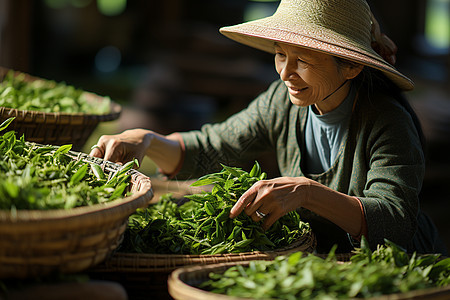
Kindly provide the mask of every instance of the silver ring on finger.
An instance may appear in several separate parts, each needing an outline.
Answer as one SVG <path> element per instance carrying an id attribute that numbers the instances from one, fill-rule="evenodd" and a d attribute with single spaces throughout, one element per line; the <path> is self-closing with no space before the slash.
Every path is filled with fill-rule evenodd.
<path id="1" fill-rule="evenodd" d="M 258 210 L 255 211 L 255 212 L 257 216 L 261 219 L 265 218 L 267 215 L 268 214 L 263 213 Z"/>

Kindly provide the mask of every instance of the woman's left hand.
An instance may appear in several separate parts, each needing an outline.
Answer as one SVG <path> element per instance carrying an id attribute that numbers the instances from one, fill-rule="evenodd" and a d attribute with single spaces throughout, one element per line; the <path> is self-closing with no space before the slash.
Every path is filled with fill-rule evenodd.
<path id="1" fill-rule="evenodd" d="M 303 177 L 280 177 L 268 180 L 261 180 L 257 182 L 241 196 L 231 210 L 230 214 L 230 218 L 236 217 L 243 211 L 248 215 L 256 222 L 263 220 L 262 226 L 264 230 L 268 229 L 277 220 L 288 212 L 292 211 L 301 206 L 303 202 L 307 200 L 309 196 L 310 179 Z"/>
<path id="2" fill-rule="evenodd" d="M 329 220 L 356 238 L 362 234 L 367 235 L 367 226 L 365 222 L 363 207 L 360 201 L 357 197 L 348 195 L 334 190 L 311 179 L 303 177 L 280 177 L 269 180 L 261 180 L 257 182 L 248 190 L 243 194 L 230 211 L 230 218 L 236 217 L 243 211 L 257 222 L 262 220 L 262 226 L 265 231 L 285 214 L 298 208 L 303 207 Z"/>

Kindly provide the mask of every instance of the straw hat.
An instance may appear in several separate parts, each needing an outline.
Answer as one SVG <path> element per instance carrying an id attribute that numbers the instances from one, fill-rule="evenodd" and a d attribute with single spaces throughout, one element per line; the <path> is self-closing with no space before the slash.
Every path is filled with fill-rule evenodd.
<path id="1" fill-rule="evenodd" d="M 340 57 L 380 70 L 403 90 L 411 90 L 414 86 L 413 82 L 385 60 L 371 48 L 373 40 L 372 28 L 374 20 L 369 7 L 365 0 L 281 0 L 278 8 L 272 16 L 236 25 L 221 28 L 220 32 L 231 39 L 241 43 L 267 52 L 274 53 L 274 42 L 281 42 L 307 48 Z"/>

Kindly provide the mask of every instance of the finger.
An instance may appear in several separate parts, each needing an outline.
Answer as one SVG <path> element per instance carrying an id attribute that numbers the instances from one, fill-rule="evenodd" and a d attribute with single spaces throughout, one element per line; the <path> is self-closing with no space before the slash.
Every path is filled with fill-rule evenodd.
<path id="1" fill-rule="evenodd" d="M 261 209 L 262 207 L 261 203 L 258 203 L 260 199 L 256 199 L 256 197 L 255 197 L 252 202 L 251 202 L 244 208 L 244 212 L 249 216 L 256 214 L 256 211 L 259 210 L 259 211 L 264 213 L 264 210 Z"/>
<path id="2" fill-rule="evenodd" d="M 104 153 L 104 159 L 115 163 L 123 163 L 123 160 L 120 149 L 118 148 L 114 142 L 114 140 L 110 140 L 106 143 Z"/>
<path id="3" fill-rule="evenodd" d="M 262 188 L 258 188 L 255 186 L 252 188 L 257 192 L 255 192 L 251 202 L 244 208 L 244 212 L 249 216 L 251 216 L 255 215 L 257 210 L 265 214 L 271 211 L 271 204 L 266 201 L 265 201 L 267 194 Z M 266 207 L 262 207 L 264 202 L 265 202 L 264 206 Z"/>
<path id="4" fill-rule="evenodd" d="M 250 203 L 255 199 L 257 192 L 257 191 L 252 188 L 251 188 L 245 192 L 235 204 L 230 211 L 229 218 L 234 218 L 240 214 L 247 206 Z"/>
<path id="5" fill-rule="evenodd" d="M 99 139 L 96 144 L 91 147 L 91 155 L 94 156 L 98 157 L 103 158 L 103 157 L 105 153 L 105 143 L 101 140 L 103 139 Z"/>
<path id="6" fill-rule="evenodd" d="M 262 218 L 258 217 L 259 216 L 255 213 L 254 213 L 250 215 L 249 215 L 251 219 L 255 222 L 259 222 L 263 220 Z"/>
<path id="7" fill-rule="evenodd" d="M 104 158 L 106 148 L 106 144 L 108 141 L 108 136 L 104 135 L 101 135 L 96 144 L 91 147 L 91 150 L 90 155 L 95 157 Z"/>
<path id="8" fill-rule="evenodd" d="M 94 145 L 97 146 L 91 150 L 89 154 L 90 156 L 94 157 L 103 158 L 104 154 L 103 150 L 99 147 L 101 146 Z"/>
<path id="9" fill-rule="evenodd" d="M 263 230 L 266 230 L 270 228 L 281 216 L 280 216 L 275 213 L 270 213 L 272 214 L 269 214 L 265 217 L 261 226 L 262 226 Z"/>
<path id="10" fill-rule="evenodd" d="M 260 207 L 261 208 L 256 209 L 252 214 L 249 214 L 249 215 L 254 222 L 259 222 L 265 219 L 269 214 L 268 212 L 264 212 L 266 211 Z"/>

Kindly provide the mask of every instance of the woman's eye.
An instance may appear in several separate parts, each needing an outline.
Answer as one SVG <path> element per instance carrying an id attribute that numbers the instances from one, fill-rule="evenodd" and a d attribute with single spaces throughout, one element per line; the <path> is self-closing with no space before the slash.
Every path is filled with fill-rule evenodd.
<path id="1" fill-rule="evenodd" d="M 275 55 L 279 57 L 285 57 L 285 55 L 284 54 L 280 52 L 276 52 Z"/>

